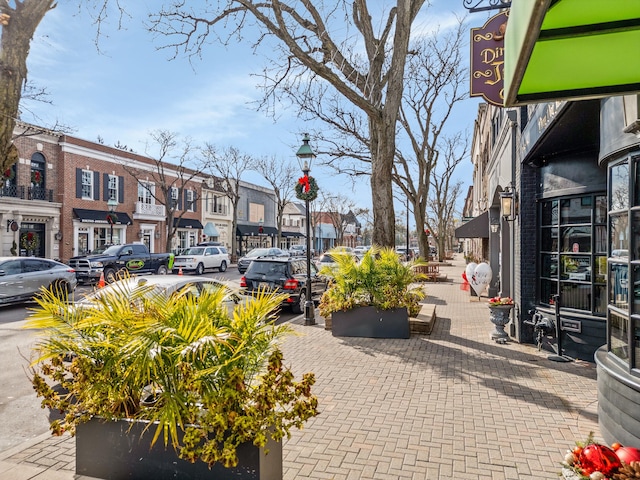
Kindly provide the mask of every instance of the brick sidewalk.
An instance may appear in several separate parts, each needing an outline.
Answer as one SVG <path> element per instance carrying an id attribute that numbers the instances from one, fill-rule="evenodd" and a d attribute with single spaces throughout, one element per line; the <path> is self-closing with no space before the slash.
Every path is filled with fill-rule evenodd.
<path id="1" fill-rule="evenodd" d="M 534 346 L 510 342 L 501 346 L 489 339 L 493 326 L 489 321 L 486 298 L 475 301 L 459 287 L 464 264 L 458 254 L 452 265 L 440 267 L 451 281 L 427 285 L 427 302 L 436 304 L 437 321 L 431 335 L 414 335 L 408 340 L 389 340 L 334 337 L 320 325 L 304 327 L 300 318 L 292 326 L 303 335 L 288 338 L 283 347 L 286 362 L 292 365 L 297 374 L 313 370 L 318 380 L 313 390 L 319 399 L 321 414 L 307 423 L 303 431 L 296 431 L 283 445 L 285 479 L 480 479 L 556 479 L 565 450 L 594 430 L 598 439 L 596 375 L 595 365 L 587 362 L 558 363 L 547 360 L 548 352 L 538 352 Z M 72 479 L 74 468 L 74 439 L 44 437 L 0 454 L 0 479 Z"/>

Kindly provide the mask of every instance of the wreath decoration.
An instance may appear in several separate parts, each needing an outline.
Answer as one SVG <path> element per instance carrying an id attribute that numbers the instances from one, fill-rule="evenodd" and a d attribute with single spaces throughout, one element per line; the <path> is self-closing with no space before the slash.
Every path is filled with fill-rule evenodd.
<path id="1" fill-rule="evenodd" d="M 106 217 L 107 222 L 111 225 L 117 223 L 118 219 L 117 214 L 113 213 L 109 213 Z"/>
<path id="2" fill-rule="evenodd" d="M 32 183 L 36 184 L 40 184 L 42 181 L 42 175 L 40 171 L 33 171 L 31 174 L 31 179 Z"/>
<path id="3" fill-rule="evenodd" d="M 309 175 L 305 175 L 299 179 L 295 186 L 296 196 L 299 200 L 312 201 L 316 199 L 318 194 L 319 188 L 315 179 Z"/>
<path id="4" fill-rule="evenodd" d="M 36 250 L 38 248 L 40 241 L 39 235 L 33 232 L 26 232 L 21 237 L 21 245 L 25 250 L 30 251 Z"/>
<path id="5" fill-rule="evenodd" d="M 10 167 L 6 169 L 3 174 L 2 177 L 3 180 L 13 180 L 13 179 L 15 176 L 15 172 L 13 167 Z"/>

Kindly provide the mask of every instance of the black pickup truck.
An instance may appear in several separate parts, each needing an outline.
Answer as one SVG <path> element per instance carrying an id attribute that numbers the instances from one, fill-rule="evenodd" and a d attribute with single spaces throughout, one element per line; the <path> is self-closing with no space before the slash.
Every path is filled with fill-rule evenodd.
<path id="1" fill-rule="evenodd" d="M 114 245 L 110 246 L 100 253 L 77 256 L 70 259 L 69 264 L 75 270 L 78 283 L 97 283 L 104 272 L 105 282 L 110 283 L 117 279 L 117 275 L 125 271 L 131 274 L 146 273 L 152 273 L 164 275 L 171 271 L 174 255 L 169 253 L 150 253 L 147 246 L 143 244 L 133 243 L 135 244 Z"/>

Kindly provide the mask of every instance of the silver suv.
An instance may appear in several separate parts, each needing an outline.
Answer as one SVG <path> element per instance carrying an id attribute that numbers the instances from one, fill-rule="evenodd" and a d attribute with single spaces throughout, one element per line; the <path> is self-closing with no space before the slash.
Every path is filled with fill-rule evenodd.
<path id="1" fill-rule="evenodd" d="M 193 272 L 198 275 L 202 275 L 205 271 L 217 269 L 221 272 L 225 272 L 230 261 L 226 248 L 222 246 L 195 246 L 187 249 L 179 255 L 175 257 L 173 268 L 173 273 L 179 273 L 181 269 L 185 272 Z"/>

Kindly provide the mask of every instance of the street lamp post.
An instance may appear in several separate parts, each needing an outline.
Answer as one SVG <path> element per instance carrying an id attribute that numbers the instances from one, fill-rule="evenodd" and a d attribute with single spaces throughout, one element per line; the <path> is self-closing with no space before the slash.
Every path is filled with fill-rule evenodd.
<path id="1" fill-rule="evenodd" d="M 307 265 L 306 292 L 306 299 L 304 307 L 304 325 L 308 326 L 316 324 L 315 319 L 315 308 L 312 297 L 311 278 L 311 241 L 310 218 L 310 202 L 307 197 L 305 200 L 306 218 L 306 261 Z M 306 133 L 303 138 L 303 143 L 298 150 L 296 154 L 299 160 L 304 177 L 308 178 L 310 171 L 310 165 L 315 155 L 309 144 L 309 137 Z"/>
<path id="2" fill-rule="evenodd" d="M 118 201 L 112 198 L 110 198 L 107 203 L 108 208 L 111 215 L 113 215 L 118 204 Z M 109 223 L 110 223 L 110 244 L 113 245 L 113 224 L 114 222 L 112 217 L 110 217 L 111 219 Z"/>

